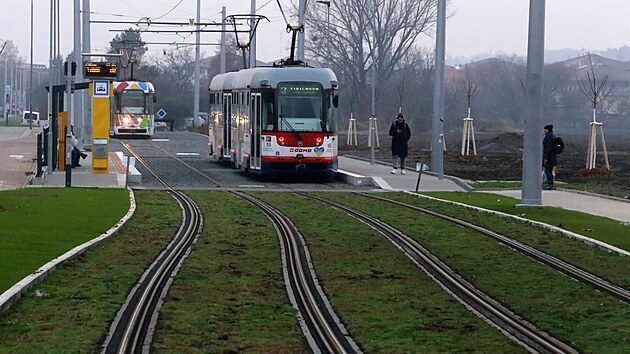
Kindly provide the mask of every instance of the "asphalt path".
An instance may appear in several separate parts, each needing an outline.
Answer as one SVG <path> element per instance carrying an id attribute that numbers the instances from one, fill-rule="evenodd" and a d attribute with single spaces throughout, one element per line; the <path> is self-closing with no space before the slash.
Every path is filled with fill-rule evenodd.
<path id="1" fill-rule="evenodd" d="M 299 178 L 295 176 L 279 179 L 270 179 L 262 176 L 251 174 L 232 168 L 229 164 L 211 160 L 208 154 L 208 136 L 191 132 L 157 132 L 152 139 L 111 139 L 110 151 L 126 151 L 121 143 L 128 144 L 142 159 L 172 187 L 176 189 L 208 189 L 225 188 L 247 190 L 277 190 L 330 191 L 367 190 L 371 187 L 358 187 L 337 181 L 326 182 L 319 178 Z M 142 174 L 142 183 L 136 184 L 131 184 L 131 188 L 162 189 L 162 184 L 147 171 L 145 167 L 137 163 L 136 167 Z M 218 186 L 175 159 L 168 154 L 173 155 L 212 179 L 219 181 L 222 186 Z"/>

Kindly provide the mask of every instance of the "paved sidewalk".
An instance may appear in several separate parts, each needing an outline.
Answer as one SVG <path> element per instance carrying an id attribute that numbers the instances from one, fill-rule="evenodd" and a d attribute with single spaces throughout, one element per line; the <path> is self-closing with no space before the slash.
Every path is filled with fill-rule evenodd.
<path id="1" fill-rule="evenodd" d="M 0 125 L 0 190 L 7 190 L 25 187 L 28 183 L 35 168 L 35 163 L 37 134 L 42 130 L 36 127 L 30 129 L 27 127 L 9 127 Z"/>
<path id="2" fill-rule="evenodd" d="M 589 214 L 605 217 L 626 223 L 630 223 L 630 201 L 626 201 L 615 198 L 580 193 L 567 190 L 554 190 L 550 191 L 544 190 L 542 194 L 542 201 L 544 205 L 558 207 L 565 209 L 583 212 Z M 521 198 L 521 190 L 494 190 L 485 192 L 508 196 L 518 199 Z"/>
<path id="3" fill-rule="evenodd" d="M 373 185 L 377 188 L 388 190 L 396 190 L 415 191 L 418 180 L 418 172 L 410 169 L 406 169 L 406 175 L 401 175 L 399 169 L 395 175 L 391 173 L 392 167 L 381 162 L 377 162 L 373 165 L 367 160 L 344 156 L 339 156 L 338 170 L 342 173 L 350 172 L 348 173 L 372 178 Z M 424 170 L 420 180 L 419 191 L 466 191 L 466 184 L 457 179 L 449 176 L 440 179 L 435 175 Z"/>

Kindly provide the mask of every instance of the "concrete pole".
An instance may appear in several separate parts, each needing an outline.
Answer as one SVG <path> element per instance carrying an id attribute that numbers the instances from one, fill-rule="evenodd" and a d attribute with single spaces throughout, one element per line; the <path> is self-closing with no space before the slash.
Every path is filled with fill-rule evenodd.
<path id="1" fill-rule="evenodd" d="M 256 52 L 256 33 L 254 30 L 255 23 L 256 5 L 256 0 L 251 0 L 251 15 L 252 13 L 251 20 L 250 37 L 249 64 L 249 68 L 256 68 L 256 61 L 257 57 Z"/>
<path id="2" fill-rule="evenodd" d="M 8 58 L 5 54 L 5 56 L 4 81 L 3 90 L 3 105 L 2 109 L 4 110 L 6 125 L 8 125 L 8 121 L 9 109 L 7 109 L 7 93 L 6 89 L 7 85 L 7 72 L 8 62 Z"/>
<path id="3" fill-rule="evenodd" d="M 526 206 L 542 206 L 542 192 L 541 188 L 542 178 L 541 170 L 542 162 L 542 143 L 541 136 L 543 124 L 543 108 L 542 104 L 543 86 L 545 4 L 545 0 L 530 0 L 529 19 L 527 65 L 526 86 L 527 105 L 524 129 L 523 169 L 522 174 L 523 183 L 521 205 Z"/>
<path id="4" fill-rule="evenodd" d="M 444 81 L 445 59 L 446 7 L 446 0 L 438 0 L 436 42 L 434 88 L 433 109 L 432 132 L 432 137 L 431 170 L 438 174 L 438 179 L 443 179 L 443 141 L 444 97 Z"/>
<path id="5" fill-rule="evenodd" d="M 222 74 L 226 72 L 226 33 L 225 35 L 226 27 L 225 19 L 226 17 L 226 8 L 224 5 L 222 8 L 222 23 L 221 42 L 220 63 L 220 73 Z"/>
<path id="6" fill-rule="evenodd" d="M 301 32 L 298 33 L 297 61 L 298 60 L 304 61 L 305 57 L 305 32 L 304 27 Z M 299 0 L 299 18 L 298 16 L 299 25 L 303 25 L 305 18 L 305 0 Z"/>
<path id="7" fill-rule="evenodd" d="M 82 74 L 81 40 L 81 0 L 74 0 L 74 43 L 73 47 L 74 53 L 74 58 L 70 61 L 74 61 L 77 65 L 76 74 L 73 78 L 75 83 L 83 81 Z M 80 143 L 83 135 L 83 113 L 82 109 L 83 102 L 82 98 L 83 90 L 72 95 L 72 100 L 73 108 L 70 120 L 74 126 L 75 134 L 79 135 L 78 139 Z"/>
<path id="8" fill-rule="evenodd" d="M 200 30 L 201 30 L 200 26 L 201 0 L 197 0 L 196 28 L 195 60 L 195 69 L 194 92 L 193 122 L 193 127 L 197 127 L 197 122 L 199 115 L 200 83 Z"/>
<path id="9" fill-rule="evenodd" d="M 91 99 L 89 95 L 82 91 L 83 99 L 83 111 L 84 113 L 82 123 L 83 128 L 81 136 L 80 143 L 84 148 L 91 147 L 92 143 L 92 114 Z M 91 53 L 91 41 L 90 12 L 90 0 L 83 0 L 82 31 L 82 53 Z M 86 62 L 88 58 L 83 58 L 81 63 Z"/>

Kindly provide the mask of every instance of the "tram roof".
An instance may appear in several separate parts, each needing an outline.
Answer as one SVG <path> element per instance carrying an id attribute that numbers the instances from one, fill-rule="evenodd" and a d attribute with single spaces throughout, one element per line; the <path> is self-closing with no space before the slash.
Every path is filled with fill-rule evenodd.
<path id="1" fill-rule="evenodd" d="M 283 67 L 263 67 L 248 69 L 217 75 L 213 78 L 208 89 L 213 91 L 224 90 L 234 90 L 251 88 L 255 89 L 270 86 L 275 88 L 280 82 L 303 81 L 309 81 L 321 83 L 324 89 L 331 89 L 334 81 L 336 85 L 337 79 L 333 71 L 327 68 L 316 68 L 300 66 L 287 66 Z"/>

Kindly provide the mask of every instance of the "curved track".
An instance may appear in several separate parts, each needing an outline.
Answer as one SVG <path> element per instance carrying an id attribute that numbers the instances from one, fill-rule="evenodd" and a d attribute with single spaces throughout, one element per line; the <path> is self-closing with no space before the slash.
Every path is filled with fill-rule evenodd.
<path id="1" fill-rule="evenodd" d="M 499 303 L 463 279 L 436 257 L 410 237 L 389 225 L 375 218 L 344 205 L 311 195 L 300 193 L 302 195 L 338 209 L 359 220 L 385 235 L 392 243 L 405 252 L 408 257 L 443 288 L 460 302 L 486 321 L 500 330 L 528 350 L 533 352 L 548 353 L 579 353 L 578 350 L 538 329 L 533 325 L 521 318 Z"/>
<path id="2" fill-rule="evenodd" d="M 203 223 L 202 213 L 192 199 L 186 195 L 169 187 L 172 195 L 182 207 L 183 217 L 182 224 L 174 238 L 167 247 L 149 267 L 140 280 L 132 290 L 112 325 L 104 346 L 102 353 L 123 353 L 148 352 L 152 341 L 153 332 L 162 300 L 168 290 L 172 278 L 189 251 L 197 236 L 201 231 Z M 143 160 L 129 148 L 139 162 L 145 164 Z M 167 188 L 168 186 L 159 176 L 155 175 Z M 153 173 L 147 165 L 144 166 Z"/>
<path id="3" fill-rule="evenodd" d="M 454 223 L 463 227 L 477 231 L 502 243 L 536 260 L 553 268 L 578 281 L 592 286 L 617 298 L 630 305 L 630 291 L 622 287 L 615 285 L 604 279 L 594 274 L 549 254 L 504 235 L 498 233 L 482 227 L 447 215 L 417 206 L 394 200 L 364 193 L 360 193 L 360 195 L 370 198 L 405 207 L 438 218 Z"/>
<path id="4" fill-rule="evenodd" d="M 356 353 L 361 352 L 358 346 L 351 338 L 337 317 L 323 291 L 319 286 L 309 260 L 308 250 L 299 232 L 289 219 L 272 206 L 250 195 L 232 189 L 226 188 L 231 193 L 261 208 L 273 224 L 278 234 L 282 250 L 286 286 L 293 306 L 298 309 L 301 327 L 312 352 L 317 353 Z M 182 206 L 184 210 L 188 210 L 186 206 L 189 202 L 194 205 L 194 209 L 198 212 L 197 208 L 189 197 L 182 193 L 174 190 L 134 152 L 129 145 L 123 144 L 154 177 L 167 187 Z M 225 188 L 219 181 L 205 174 L 177 156 L 154 144 L 155 147 L 170 157 L 176 160 L 189 170 L 220 188 Z M 133 342 L 134 335 L 132 330 L 117 330 L 126 334 L 124 338 L 116 341 L 124 344 Z M 150 337 L 143 342 L 146 349 L 150 347 Z M 128 300 L 128 307 L 141 307 Z M 128 353 L 122 350 L 118 351 L 107 351 L 104 353 Z M 141 348 L 136 345 L 131 346 L 125 348 Z M 179 201 L 182 195 L 187 201 Z M 157 318 L 157 313 L 151 316 Z M 130 297 L 136 292 L 135 288 Z M 132 309 L 127 311 L 137 311 Z M 138 330 L 142 332 L 147 330 Z"/>

